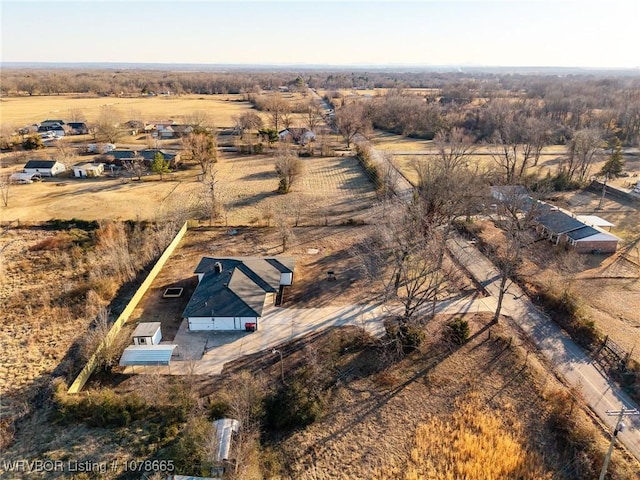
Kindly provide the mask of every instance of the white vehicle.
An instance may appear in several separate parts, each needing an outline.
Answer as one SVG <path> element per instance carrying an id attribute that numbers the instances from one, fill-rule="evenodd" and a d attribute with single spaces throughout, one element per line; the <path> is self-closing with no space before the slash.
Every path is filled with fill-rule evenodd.
<path id="1" fill-rule="evenodd" d="M 41 181 L 42 179 L 41 175 L 37 173 L 18 172 L 13 174 L 9 177 L 10 182 L 16 184 L 30 184 L 36 181 Z"/>

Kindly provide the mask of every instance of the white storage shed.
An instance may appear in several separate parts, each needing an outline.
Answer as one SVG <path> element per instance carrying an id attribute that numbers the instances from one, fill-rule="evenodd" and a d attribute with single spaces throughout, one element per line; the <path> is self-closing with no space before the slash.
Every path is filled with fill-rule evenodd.
<path id="1" fill-rule="evenodd" d="M 161 322 L 143 322 L 138 324 L 132 335 L 133 339 L 134 345 L 159 345 L 162 338 L 161 327 Z"/>

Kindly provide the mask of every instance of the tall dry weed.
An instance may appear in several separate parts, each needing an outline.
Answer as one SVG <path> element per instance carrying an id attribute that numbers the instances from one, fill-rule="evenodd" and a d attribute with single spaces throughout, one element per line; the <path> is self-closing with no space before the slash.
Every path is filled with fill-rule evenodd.
<path id="1" fill-rule="evenodd" d="M 478 396 L 472 394 L 456 403 L 456 409 L 450 421 L 444 421 L 436 417 L 431 417 L 426 423 L 419 425 L 416 430 L 413 449 L 406 465 L 400 468 L 384 469 L 373 477 L 379 480 L 390 478 L 402 478 L 406 480 L 507 480 L 516 478 L 523 480 L 550 480 L 553 476 L 544 469 L 540 456 L 529 449 L 520 424 L 506 423 L 499 415 L 489 411 Z"/>

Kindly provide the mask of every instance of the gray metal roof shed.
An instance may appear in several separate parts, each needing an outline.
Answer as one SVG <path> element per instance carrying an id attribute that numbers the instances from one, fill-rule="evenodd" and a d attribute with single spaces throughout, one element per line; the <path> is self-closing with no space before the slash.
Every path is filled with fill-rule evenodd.
<path id="1" fill-rule="evenodd" d="M 173 352 L 177 345 L 131 345 L 125 349 L 119 363 L 120 366 L 150 366 L 169 365 Z"/>

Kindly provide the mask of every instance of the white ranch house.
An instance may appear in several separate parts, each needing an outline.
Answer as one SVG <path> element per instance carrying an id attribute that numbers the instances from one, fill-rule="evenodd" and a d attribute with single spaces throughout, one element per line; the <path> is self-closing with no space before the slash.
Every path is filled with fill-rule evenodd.
<path id="1" fill-rule="evenodd" d="M 292 285 L 293 279 L 294 259 L 289 257 L 279 257 L 257 258 L 253 257 L 229 258 L 218 258 L 204 257 L 196 268 L 199 283 L 184 311 L 182 316 L 188 320 L 188 328 L 192 331 L 212 330 L 225 331 L 244 330 L 249 331 L 258 330 L 264 308 L 281 303 L 285 287 Z"/>
<path id="2" fill-rule="evenodd" d="M 52 177 L 57 175 L 65 171 L 66 169 L 65 165 L 61 163 L 54 160 L 29 160 L 25 165 L 23 169 L 24 173 L 36 174 L 37 173 L 44 177 Z"/>

